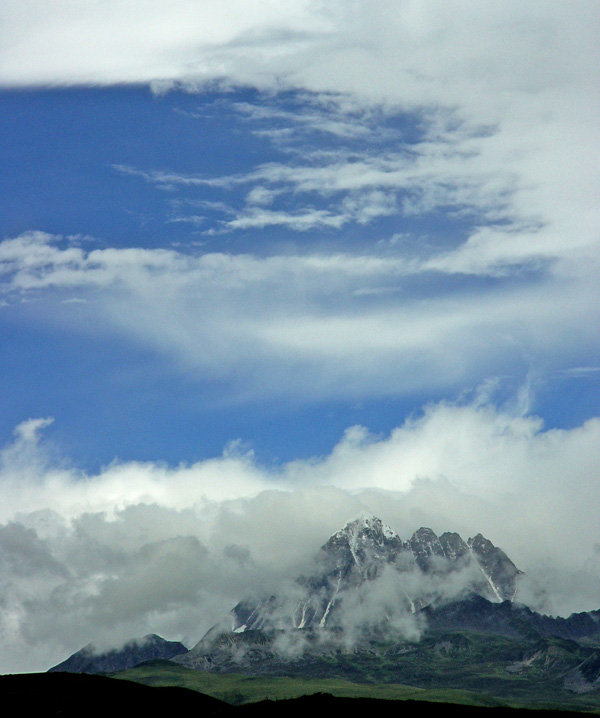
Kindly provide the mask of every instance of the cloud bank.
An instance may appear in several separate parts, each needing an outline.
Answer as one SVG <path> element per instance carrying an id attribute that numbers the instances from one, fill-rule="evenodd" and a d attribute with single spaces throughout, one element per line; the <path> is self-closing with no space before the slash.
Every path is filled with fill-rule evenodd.
<path id="1" fill-rule="evenodd" d="M 2 664 L 0 670 L 44 670 L 91 640 L 113 644 L 151 631 L 192 645 L 243 596 L 272 590 L 304 570 L 321 544 L 347 521 L 365 510 L 377 514 L 405 538 L 423 524 L 438 532 L 457 531 L 466 538 L 481 532 L 502 548 L 536 584 L 537 595 L 524 596 L 534 605 L 554 614 L 597 608 L 599 531 L 595 508 L 600 500 L 597 468 L 600 457 L 600 422 L 594 419 L 569 431 L 544 430 L 539 419 L 476 403 L 433 405 L 386 436 L 371 436 L 362 426 L 349 429 L 329 455 L 270 469 L 258 465 L 250 453 L 227 455 L 175 468 L 149 463 L 115 463 L 90 476 L 57 461 L 42 433 L 49 420 L 30 420 L 16 429 L 14 441 L 2 450 L 0 477 L 1 499 Z M 381 597 L 390 602 L 389 589 Z"/>

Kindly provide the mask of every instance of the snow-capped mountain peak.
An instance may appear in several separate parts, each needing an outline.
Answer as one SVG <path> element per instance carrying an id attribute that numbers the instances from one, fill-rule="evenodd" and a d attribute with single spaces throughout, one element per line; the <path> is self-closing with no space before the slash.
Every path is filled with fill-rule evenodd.
<path id="1" fill-rule="evenodd" d="M 370 514 L 365 514 L 349 522 L 339 531 L 330 537 L 321 549 L 319 559 L 322 564 L 328 567 L 330 571 L 341 571 L 343 577 L 358 570 L 366 578 L 372 578 L 379 573 L 383 565 L 393 563 L 396 559 L 397 555 L 406 548 L 400 536 L 378 518 Z"/>
<path id="2" fill-rule="evenodd" d="M 397 537 L 399 535 L 380 519 L 372 514 L 364 511 L 356 518 L 347 522 L 344 526 L 338 533 L 345 533 L 357 535 L 366 532 L 374 535 L 381 534 L 387 538 Z"/>
<path id="3" fill-rule="evenodd" d="M 375 593 L 379 580 L 391 575 L 398 592 L 396 603 L 397 610 L 414 612 L 428 605 L 473 592 L 492 601 L 514 600 L 520 572 L 504 552 L 479 534 L 465 542 L 458 533 L 447 532 L 438 537 L 431 528 L 421 527 L 406 541 L 374 515 L 365 513 L 347 523 L 329 538 L 319 551 L 310 575 L 297 578 L 293 599 L 288 596 L 268 596 L 239 603 L 233 611 L 233 631 L 240 632 L 255 629 L 283 628 L 290 625 L 298 629 L 321 629 L 343 624 L 344 607 L 357 601 L 368 602 Z"/>

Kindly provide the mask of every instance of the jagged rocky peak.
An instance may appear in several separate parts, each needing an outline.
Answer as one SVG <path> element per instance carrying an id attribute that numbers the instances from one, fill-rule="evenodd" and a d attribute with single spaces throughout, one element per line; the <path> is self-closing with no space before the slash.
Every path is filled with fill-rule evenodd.
<path id="1" fill-rule="evenodd" d="M 414 533 L 409 542 L 410 549 L 415 557 L 417 563 L 422 570 L 428 570 L 433 556 L 444 558 L 444 551 L 439 538 L 432 529 L 425 527 L 421 527 Z"/>
<path id="2" fill-rule="evenodd" d="M 380 519 L 372 514 L 362 514 L 334 533 L 320 549 L 309 573 L 297 578 L 294 589 L 278 595 L 264 596 L 240 602 L 232 611 L 232 631 L 238 633 L 254 630 L 265 631 L 284 629 L 288 626 L 299 629 L 331 628 L 342 625 L 345 607 L 359 601 L 365 602 L 376 587 L 375 582 L 388 571 L 399 580 L 397 602 L 399 609 L 406 605 L 412 613 L 428 605 L 474 593 L 494 602 L 515 599 L 520 572 L 503 551 L 479 534 L 465 542 L 458 533 L 447 532 L 438 537 L 431 528 L 420 527 L 407 542 Z M 433 590 L 431 580 L 435 575 L 438 587 Z"/>
<path id="3" fill-rule="evenodd" d="M 348 522 L 341 530 L 334 534 L 330 538 L 322 548 L 325 552 L 338 550 L 341 548 L 350 550 L 355 561 L 360 564 L 361 554 L 368 550 L 371 559 L 373 550 L 389 555 L 395 551 L 403 550 L 405 546 L 398 534 L 376 517 L 371 514 L 364 513 L 358 518 Z"/>
<path id="4" fill-rule="evenodd" d="M 523 574 L 503 551 L 479 533 L 474 538 L 469 538 L 467 544 L 481 571 L 487 581 L 495 599 L 501 601 L 507 600 L 513 601 L 516 596 L 519 576 Z"/>
<path id="5" fill-rule="evenodd" d="M 346 523 L 343 528 L 331 536 L 328 542 L 337 539 L 341 539 L 354 540 L 360 537 L 368 537 L 373 540 L 380 542 L 386 539 L 392 539 L 399 538 L 398 534 L 380 519 L 372 514 L 363 511 L 360 516 Z"/>
<path id="6" fill-rule="evenodd" d="M 364 513 L 359 517 L 348 522 L 342 529 L 334 534 L 321 548 L 318 559 L 320 566 L 319 572 L 327 573 L 330 578 L 334 577 L 353 582 L 375 578 L 387 564 L 393 564 L 401 552 L 406 551 L 407 547 L 397 533 L 372 514 Z"/>
<path id="7" fill-rule="evenodd" d="M 386 565 L 393 565 L 400 571 L 413 571 L 415 566 L 424 573 L 439 573 L 443 574 L 469 569 L 472 574 L 470 589 L 493 601 L 514 600 L 521 572 L 502 550 L 480 534 L 465 541 L 457 532 L 445 532 L 439 538 L 431 528 L 423 527 L 417 529 L 408 541 L 403 541 L 399 535 L 376 516 L 366 513 L 349 522 L 323 545 L 320 552 L 321 575 L 355 584 L 361 580 L 377 578 Z M 316 586 L 314 577 L 310 582 Z"/>
<path id="8" fill-rule="evenodd" d="M 450 560 L 457 562 L 463 560 L 469 553 L 469 546 L 461 537 L 458 533 L 452 532 L 444 532 L 439 538 L 445 557 Z"/>

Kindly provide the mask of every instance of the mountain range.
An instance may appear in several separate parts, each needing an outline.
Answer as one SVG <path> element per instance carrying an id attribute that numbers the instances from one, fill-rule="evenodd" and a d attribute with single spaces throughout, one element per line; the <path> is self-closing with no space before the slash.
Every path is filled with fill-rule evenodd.
<path id="1" fill-rule="evenodd" d="M 340 678 L 362 682 L 399 683 L 423 687 L 461 687 L 467 690 L 487 690 L 494 695 L 508 691 L 531 698 L 541 694 L 560 702 L 566 695 L 600 695 L 600 609 L 563 618 L 540 614 L 519 602 L 519 587 L 524 575 L 504 552 L 479 533 L 465 541 L 457 532 L 438 535 L 423 526 L 406 541 L 376 517 L 367 514 L 347 524 L 322 546 L 309 571 L 283 587 L 275 594 L 244 598 L 222 621 L 209 630 L 189 652 L 180 644 L 152 640 L 158 655 L 185 668 L 223 674 Z M 89 646 L 50 670 L 94 673 L 125 669 L 144 659 L 133 643 L 119 652 L 90 656 Z"/>
<path id="2" fill-rule="evenodd" d="M 355 608 L 357 601 L 367 608 L 381 592 L 383 584 L 390 595 L 381 617 L 416 612 L 444 598 L 457 599 L 474 593 L 491 601 L 515 601 L 521 572 L 503 551 L 479 534 L 465 542 L 457 533 L 445 533 L 438 537 L 430 528 L 420 527 L 407 542 L 377 517 L 366 515 L 348 523 L 325 543 L 316 557 L 313 573 L 297 578 L 295 589 L 281 595 L 243 601 L 234 608 L 232 631 L 239 633 L 249 630 L 340 628 L 347 622 L 350 604 Z"/>

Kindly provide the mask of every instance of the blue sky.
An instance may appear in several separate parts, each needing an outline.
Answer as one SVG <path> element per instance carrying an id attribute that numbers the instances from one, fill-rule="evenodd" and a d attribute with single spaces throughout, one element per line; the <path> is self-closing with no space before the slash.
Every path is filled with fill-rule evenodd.
<path id="1" fill-rule="evenodd" d="M 150 254 L 166 249 L 173 258 L 238 257 L 261 265 L 271 260 L 299 264 L 318 258 L 333 265 L 306 291 L 302 275 L 286 291 L 285 322 L 306 321 L 305 312 L 350 323 L 366 315 L 364 328 L 419 305 L 469 302 L 502 303 L 499 295 L 544 286 L 548 273 L 539 261 L 519 263 L 509 271 L 472 273 L 435 271 L 410 266 L 458 249 L 479 226 L 505 227 L 512 219 L 485 220 L 502 200 L 491 197 L 481 206 L 441 199 L 415 209 L 428 187 L 393 176 L 423 150 L 429 129 L 424 112 L 340 107 L 341 97 L 289 91 L 267 95 L 248 88 L 158 94 L 143 86 L 5 90 L 2 104 L 3 236 L 9 241 L 37 230 L 47 235 L 37 243 L 54 248 L 56 259 L 75 246 L 84 258 L 91 253 L 142 248 Z M 571 375 L 563 371 L 588 363 L 587 351 L 542 350 L 531 343 L 532 327 L 508 340 L 493 326 L 481 366 L 469 360 L 470 348 L 459 349 L 447 379 L 428 366 L 432 353 L 403 362 L 402 340 L 386 348 L 361 341 L 359 363 L 384 378 L 362 377 L 362 366 L 338 367 L 335 353 L 317 359 L 321 366 L 303 367 L 305 381 L 327 382 L 319 391 L 296 390 L 285 360 L 243 349 L 223 374 L 218 371 L 219 356 L 195 367 L 194 356 L 181 361 L 182 343 L 209 321 L 213 306 L 171 307 L 174 314 L 185 311 L 180 336 L 167 340 L 119 329 L 101 306 L 112 287 L 90 296 L 87 280 L 10 292 L 0 319 L 7 347 L 2 356 L 3 432 L 5 443 L 20 420 L 51 415 L 56 421 L 49 433 L 81 467 L 96 469 L 116 458 L 179 462 L 220 454 L 226 443 L 239 438 L 253 446 L 260 460 L 271 462 L 327 453 L 347 427 L 360 422 L 376 433 L 388 432 L 428 402 L 470 396 L 482 382 L 494 379 L 503 398 L 530 382 L 533 408 L 542 410 L 548 426 L 570 427 L 598 409 L 595 371 Z M 238 380 L 253 360 L 251 381 L 261 383 L 274 369 L 282 374 L 272 385 L 247 397 Z M 334 176 L 358 172 L 362 166 L 382 175 L 365 188 Z M 342 259 L 355 262 L 358 275 L 335 285 L 345 270 L 332 264 Z M 273 287 L 265 283 L 265 296 L 242 292 L 263 313 Z M 158 296 L 142 301 L 151 322 Z M 236 321 L 237 305 L 233 302 L 223 322 Z M 444 354 L 445 331 L 439 330 L 439 350 Z M 380 262 L 375 274 L 366 270 L 367 262 Z M 300 187 L 293 171 L 305 174 Z M 122 296 L 123 308 L 136 299 Z"/>
<path id="2" fill-rule="evenodd" d="M 229 573 L 206 588 L 206 579 L 230 543 L 248 547 L 259 578 L 272 566 L 289 573 L 298 561 L 357 511 L 373 510 L 404 536 L 425 522 L 439 531 L 487 532 L 527 570 L 545 576 L 548 604 L 557 612 L 597 607 L 597 468 L 600 448 L 599 161 L 597 2 L 547 3 L 359 2 L 246 2 L 109 0 L 105 2 L 10 0 L 0 10 L 0 485 L 2 500 L 0 543 L 17 554 L 3 577 L 12 590 L 3 646 L 7 669 L 37 668 L 88 641 L 90 630 L 116 641 L 150 630 L 189 641 L 244 589 Z M 163 565 L 142 563 L 165 542 L 184 561 L 177 537 L 189 535 L 209 551 L 184 600 L 158 591 L 155 604 L 125 617 L 119 613 L 113 579 L 133 570 L 132 596 L 147 592 L 144 576 Z M 53 606 L 68 593 L 75 629 L 66 644 Z M 49 635 L 33 660 L 26 650 L 37 629 Z M 40 581 L 46 581 L 48 600 L 30 608 Z M 93 613 L 99 595 L 115 613 Z M 30 574 L 12 568 L 30 560 Z M 556 530 L 564 536 L 556 557 Z"/>
<path id="3" fill-rule="evenodd" d="M 224 214 L 219 209 L 195 204 L 224 201 L 243 205 L 245 190 L 225 192 L 208 188 L 164 187 L 135 174 L 165 172 L 210 178 L 247 173 L 268 162 L 285 162 L 286 149 L 255 133 L 277 131 L 287 123 L 276 117 L 259 122 L 248 120 L 248 107 L 263 107 L 264 98 L 249 89 L 223 95 L 217 92 L 153 94 L 148 87 L 6 91 L 2 105 L 4 237 L 15 237 L 36 228 L 60 238 L 58 246 L 74 245 L 89 249 L 141 247 L 149 249 L 165 248 L 194 257 L 212 253 L 252 254 L 258 257 L 317 251 L 326 256 L 351 248 L 351 252 L 371 251 L 373 228 L 350 222 L 345 230 L 319 228 L 300 232 L 276 226 L 211 236 L 208 232 L 220 229 Z M 69 326 L 73 314 L 78 322 L 84 300 L 73 289 L 66 298 L 54 292 L 31 297 L 34 306 L 11 304 L 2 318 L 7 351 L 3 355 L 3 428 L 6 441 L 22 418 L 50 414 L 57 419 L 53 434 L 79 462 L 95 468 L 116 458 L 189 460 L 220 453 L 229 441 L 238 437 L 251 442 L 267 461 L 323 453 L 338 440 L 346 426 L 367 417 L 376 430 L 389 430 L 412 403 L 395 391 L 372 402 L 366 391 L 357 397 L 304 401 L 289 390 L 285 407 L 269 398 L 238 402 L 225 381 L 213 382 L 201 372 L 179 371 L 175 363 L 138 340 L 80 331 Z M 392 215 L 377 232 L 388 238 L 400 227 L 441 237 L 454 222 L 417 218 L 401 221 Z M 302 134 L 316 147 L 352 149 L 356 142 L 325 137 L 311 128 Z M 287 113 L 299 106 L 293 94 L 287 93 L 283 99 L 271 98 L 268 105 Z M 411 132 L 410 117 L 396 121 Z M 325 212 L 329 202 L 316 197 Z M 202 214 L 202 222 L 184 221 Z"/>

